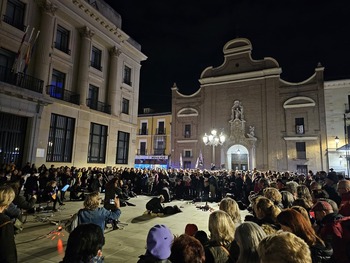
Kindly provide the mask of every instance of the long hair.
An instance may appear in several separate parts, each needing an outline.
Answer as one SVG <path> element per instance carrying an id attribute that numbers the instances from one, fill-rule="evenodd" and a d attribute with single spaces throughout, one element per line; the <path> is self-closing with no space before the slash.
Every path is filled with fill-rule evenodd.
<path id="1" fill-rule="evenodd" d="M 281 210 L 269 199 L 265 197 L 258 197 L 255 201 L 254 210 L 256 215 L 259 219 L 268 218 L 272 219 L 275 223 L 276 222 L 276 218 L 278 214 L 279 214 Z"/>
<path id="2" fill-rule="evenodd" d="M 236 263 L 259 263 L 260 261 L 257 251 L 258 246 L 261 240 L 266 237 L 266 233 L 264 231 L 260 226 L 253 222 L 245 222 L 238 226 L 235 232 L 235 239 L 240 249 L 239 253 L 239 257 Z"/>
<path id="3" fill-rule="evenodd" d="M 316 234 L 315 231 L 308 220 L 299 212 L 293 209 L 287 209 L 283 211 L 277 216 L 277 222 L 281 225 L 286 226 L 290 228 L 292 233 L 303 239 L 309 246 L 313 246 L 317 243 L 325 244 L 324 243 Z"/>
<path id="4" fill-rule="evenodd" d="M 220 203 L 219 208 L 220 210 L 224 211 L 229 214 L 234 223 L 241 223 L 241 218 L 240 211 L 239 207 L 237 203 L 234 199 L 227 197 L 228 198 L 223 198 Z"/>
<path id="5" fill-rule="evenodd" d="M 310 208 L 311 208 L 313 204 L 312 199 L 312 197 L 309 188 L 305 185 L 298 185 L 297 188 L 297 197 L 300 198 L 304 199 L 306 201 L 306 205 Z"/>
<path id="6" fill-rule="evenodd" d="M 1 186 L 0 189 L 0 207 L 7 207 L 11 204 L 15 197 L 15 192 L 11 186 L 5 185 L 7 186 Z"/>
<path id="7" fill-rule="evenodd" d="M 89 223 L 91 224 L 82 224 L 77 226 L 70 234 L 68 240 L 64 258 L 62 263 L 87 263 L 92 262 L 91 260 L 98 254 L 98 250 L 101 250 L 105 243 L 104 236 L 101 227 L 95 224 Z"/>
<path id="8" fill-rule="evenodd" d="M 215 241 L 220 244 L 223 245 L 227 245 L 227 244 L 232 242 L 234 238 L 235 226 L 235 225 L 231 218 L 226 212 L 219 210 L 212 212 L 209 217 L 209 222 L 208 226 L 210 233 L 210 240 Z"/>

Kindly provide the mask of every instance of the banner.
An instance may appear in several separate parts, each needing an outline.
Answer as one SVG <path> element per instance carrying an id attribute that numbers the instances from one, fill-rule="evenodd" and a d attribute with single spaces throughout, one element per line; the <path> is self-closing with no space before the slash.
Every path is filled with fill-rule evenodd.
<path id="1" fill-rule="evenodd" d="M 182 153 L 180 153 L 180 169 L 184 168 L 183 167 Z"/>

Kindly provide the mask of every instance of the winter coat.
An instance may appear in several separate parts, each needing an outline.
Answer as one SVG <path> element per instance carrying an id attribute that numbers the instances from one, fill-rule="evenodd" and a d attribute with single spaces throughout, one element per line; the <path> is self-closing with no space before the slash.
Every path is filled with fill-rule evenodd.
<path id="1" fill-rule="evenodd" d="M 15 241 L 14 236 L 14 227 L 9 217 L 4 214 L 5 213 L 0 213 L 0 262 L 16 263 L 17 261 L 17 253 Z"/>
<path id="2" fill-rule="evenodd" d="M 310 250 L 312 259 L 312 263 L 325 263 L 330 262 L 331 256 L 332 258 L 333 251 L 332 247 L 330 245 L 326 246 L 320 243 L 318 243 L 310 247 Z"/>

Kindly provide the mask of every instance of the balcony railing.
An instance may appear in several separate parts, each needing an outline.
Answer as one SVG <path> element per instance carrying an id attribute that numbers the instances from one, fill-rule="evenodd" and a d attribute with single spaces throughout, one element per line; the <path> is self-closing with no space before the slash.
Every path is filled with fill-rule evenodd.
<path id="1" fill-rule="evenodd" d="M 15 73 L 9 68 L 5 68 L 7 67 L 0 66 L 0 81 L 19 87 L 36 92 L 41 93 L 43 92 L 43 81 L 26 74 L 19 72 L 20 73 Z"/>
<path id="2" fill-rule="evenodd" d="M 148 129 L 139 129 L 139 135 L 148 135 Z"/>
<path id="3" fill-rule="evenodd" d="M 166 133 L 166 129 L 164 128 L 157 128 L 156 131 L 156 135 L 165 135 Z"/>
<path id="4" fill-rule="evenodd" d="M 191 137 L 191 133 L 189 132 L 185 132 L 184 134 L 184 138 L 190 138 Z"/>
<path id="5" fill-rule="evenodd" d="M 26 27 L 26 26 L 21 23 L 20 23 L 13 18 L 15 17 L 10 17 L 6 15 L 3 16 L 3 21 L 8 24 L 9 24 L 18 29 L 22 31 L 25 31 Z"/>
<path id="6" fill-rule="evenodd" d="M 111 106 L 105 103 L 99 101 L 95 101 L 91 99 L 87 99 L 86 102 L 88 107 L 91 109 L 95 110 L 109 114 L 111 114 Z"/>
<path id="7" fill-rule="evenodd" d="M 147 149 L 137 149 L 137 155 L 147 155 Z"/>
<path id="8" fill-rule="evenodd" d="M 51 95 L 49 96 L 51 97 L 65 101 L 79 105 L 80 103 L 80 95 L 71 91 L 63 89 L 54 85 L 48 85 L 47 88 L 47 94 Z"/>
<path id="9" fill-rule="evenodd" d="M 155 148 L 154 151 L 154 155 L 165 155 L 165 149 L 161 148 Z"/>

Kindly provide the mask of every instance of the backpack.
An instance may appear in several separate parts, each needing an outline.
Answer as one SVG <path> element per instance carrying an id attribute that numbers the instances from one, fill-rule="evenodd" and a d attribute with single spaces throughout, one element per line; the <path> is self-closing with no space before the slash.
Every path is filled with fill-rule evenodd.
<path id="1" fill-rule="evenodd" d="M 79 212 L 78 212 L 74 214 L 73 214 L 71 218 L 68 219 L 64 226 L 64 229 L 69 233 L 71 233 L 79 224 Z"/>

